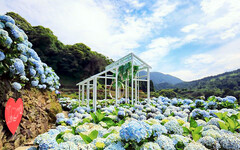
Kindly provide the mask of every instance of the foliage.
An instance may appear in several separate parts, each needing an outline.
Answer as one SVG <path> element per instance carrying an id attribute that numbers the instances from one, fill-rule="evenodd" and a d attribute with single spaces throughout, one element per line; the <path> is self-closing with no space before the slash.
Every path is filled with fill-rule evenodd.
<path id="1" fill-rule="evenodd" d="M 228 115 L 227 117 L 227 112 L 223 113 L 215 113 L 215 116 L 216 114 L 218 118 L 224 121 L 224 123 L 220 121 L 218 121 L 219 125 L 221 128 L 222 129 L 227 130 L 233 132 L 237 132 L 237 129 L 240 129 L 240 123 L 238 121 L 240 118 L 240 113 L 236 114 L 236 115 L 234 114 L 229 117 Z"/>
<path id="2" fill-rule="evenodd" d="M 202 136 L 201 134 L 202 130 L 202 126 L 198 126 L 197 122 L 192 118 L 190 120 L 190 128 L 184 127 L 183 126 L 184 134 L 185 135 L 191 134 L 192 137 L 194 141 L 198 141 Z"/>
<path id="3" fill-rule="evenodd" d="M 95 112 L 97 113 L 90 113 L 91 117 L 92 115 L 93 122 L 97 124 L 102 121 L 103 122 L 107 124 L 107 128 L 110 128 L 112 126 L 117 126 L 121 125 L 125 122 L 125 118 L 118 122 L 114 122 L 111 118 L 105 116 L 105 113 L 103 113 L 99 110 L 97 111 Z M 113 113 L 113 114 L 117 114 L 117 111 L 116 111 L 114 112 Z"/>
<path id="4" fill-rule="evenodd" d="M 96 139 L 98 135 L 98 131 L 97 130 L 93 130 L 89 135 L 86 135 L 82 133 L 79 133 L 79 134 L 82 138 L 86 144 L 92 143 L 91 142 L 95 139 Z"/>
<path id="5" fill-rule="evenodd" d="M 160 97 L 160 95 L 166 97 L 172 98 L 177 96 L 177 93 L 175 92 L 171 89 L 164 89 L 162 90 L 157 92 L 159 95 Z"/>

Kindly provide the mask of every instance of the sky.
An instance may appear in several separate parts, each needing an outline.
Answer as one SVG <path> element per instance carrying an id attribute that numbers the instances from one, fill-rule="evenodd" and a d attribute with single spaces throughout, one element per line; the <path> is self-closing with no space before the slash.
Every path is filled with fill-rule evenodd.
<path id="1" fill-rule="evenodd" d="M 185 81 L 189 81 L 234 70 L 240 68 L 240 0 L 185 0 L 183 1 L 175 0 L 78 0 L 0 0 L 0 15 L 10 11 L 18 13 L 34 26 L 41 25 L 51 29 L 61 42 L 65 44 L 83 43 L 89 46 L 91 50 L 96 51 L 116 60 L 132 52 L 141 58 L 152 67 L 151 71 L 156 71 L 175 76 Z"/>

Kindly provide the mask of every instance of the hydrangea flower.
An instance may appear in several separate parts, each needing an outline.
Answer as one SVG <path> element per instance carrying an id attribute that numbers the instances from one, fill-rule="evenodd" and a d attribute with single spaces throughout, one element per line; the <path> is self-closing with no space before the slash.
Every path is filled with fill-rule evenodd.
<path id="1" fill-rule="evenodd" d="M 5 54 L 4 53 L 0 51 L 0 61 L 4 60 L 5 58 Z"/>
<path id="2" fill-rule="evenodd" d="M 34 87 L 38 86 L 39 81 L 37 80 L 33 80 L 35 81 L 31 81 L 31 85 Z"/>
<path id="3" fill-rule="evenodd" d="M 64 126 L 60 126 L 62 125 L 56 127 L 56 129 L 60 132 L 71 131 L 68 127 Z"/>
<path id="4" fill-rule="evenodd" d="M 13 24 L 15 24 L 15 22 L 13 18 L 7 15 L 0 15 L 0 20 L 5 22 L 9 22 Z"/>
<path id="5" fill-rule="evenodd" d="M 160 147 L 161 148 L 164 150 L 175 150 L 174 144 L 172 140 L 168 137 L 164 135 L 160 135 L 157 139 L 156 142 Z"/>
<path id="6" fill-rule="evenodd" d="M 153 118 L 156 119 L 161 120 L 165 118 L 166 117 L 162 114 L 159 114 Z"/>
<path id="7" fill-rule="evenodd" d="M 136 121 L 132 121 L 127 124 L 122 125 L 120 132 L 120 136 L 123 140 L 127 141 L 131 140 L 129 141 L 136 141 L 138 143 L 143 140 L 147 137 L 148 137 L 148 133 L 144 125 L 141 124 L 144 122 Z"/>
<path id="8" fill-rule="evenodd" d="M 85 144 L 85 143 L 81 136 L 79 135 L 75 135 L 73 136 L 68 140 L 75 143 L 76 145 L 81 144 Z"/>
<path id="9" fill-rule="evenodd" d="M 152 124 L 153 135 L 155 136 L 159 136 L 163 134 L 163 133 L 166 134 L 167 134 L 167 129 L 163 126 L 160 124 L 154 124 L 153 126 Z"/>
<path id="10" fill-rule="evenodd" d="M 50 129 L 47 133 L 52 136 L 54 137 L 58 135 L 60 132 L 58 130 L 54 129 Z"/>
<path id="11" fill-rule="evenodd" d="M 217 103 L 213 101 L 210 101 L 207 105 L 208 110 L 209 109 L 213 109 L 217 108 Z"/>
<path id="12" fill-rule="evenodd" d="M 21 54 L 19 57 L 22 61 L 26 63 L 28 59 L 27 57 Z"/>
<path id="13" fill-rule="evenodd" d="M 179 142 L 182 142 L 186 147 L 191 141 L 192 140 L 188 137 L 185 137 L 181 135 L 175 134 L 173 135 L 171 135 L 171 139 L 173 140 L 173 144 L 175 145 Z"/>
<path id="14" fill-rule="evenodd" d="M 198 142 L 193 141 L 187 145 L 184 149 L 185 150 L 209 150 L 207 148 L 200 143 Z"/>
<path id="15" fill-rule="evenodd" d="M 97 138 L 93 140 L 92 143 L 97 149 L 102 149 L 106 146 L 104 142 L 105 139 L 103 138 Z"/>
<path id="16" fill-rule="evenodd" d="M 206 136 L 201 138 L 197 141 L 199 142 L 206 147 L 210 149 L 220 149 L 221 146 L 220 145 L 218 141 L 217 141 L 213 138 L 209 136 Z"/>
<path id="17" fill-rule="evenodd" d="M 123 143 L 119 142 L 111 144 L 104 149 L 105 150 L 125 150 Z"/>
<path id="18" fill-rule="evenodd" d="M 118 116 L 125 116 L 125 111 L 118 111 Z"/>
<path id="19" fill-rule="evenodd" d="M 39 150 L 46 150 L 53 149 L 58 146 L 58 144 L 55 139 L 49 138 L 51 139 L 46 139 L 48 140 L 44 139 L 39 145 Z"/>
<path id="20" fill-rule="evenodd" d="M 235 136 L 232 134 L 222 134 L 218 139 L 219 142 L 222 148 L 229 150 L 239 150 L 240 148 L 240 139 Z"/>
<path id="21" fill-rule="evenodd" d="M 203 127 L 203 131 L 208 131 L 206 130 L 212 129 L 217 131 L 221 131 L 220 130 L 217 126 L 213 125 L 206 125 L 204 126 Z"/>
<path id="22" fill-rule="evenodd" d="M 23 74 L 24 72 L 25 67 L 22 60 L 18 58 L 16 58 L 12 61 L 14 61 L 14 66 L 17 72 L 18 73 Z"/>
<path id="23" fill-rule="evenodd" d="M 216 139 L 222 136 L 220 134 L 217 130 L 209 129 L 207 130 L 202 132 L 202 136 L 205 137 L 206 136 L 210 136 L 214 138 L 215 139 Z"/>
<path id="24" fill-rule="evenodd" d="M 156 143 L 152 142 L 146 142 L 148 143 L 144 143 L 140 148 L 140 150 L 161 150 L 160 146 Z"/>
<path id="25" fill-rule="evenodd" d="M 112 134 L 111 134 L 106 138 L 104 142 L 106 146 L 107 146 L 114 143 L 115 142 L 122 140 L 121 139 L 119 133 L 114 133 Z"/>
<path id="26" fill-rule="evenodd" d="M 195 119 L 204 119 L 205 117 L 209 118 L 210 116 L 208 112 L 204 110 L 198 109 L 194 109 L 191 114 L 191 116 Z"/>
<path id="27" fill-rule="evenodd" d="M 225 122 L 218 118 L 211 118 L 207 123 L 207 125 L 214 125 L 218 127 L 219 128 L 220 128 L 219 121 L 224 123 Z"/>
<path id="28" fill-rule="evenodd" d="M 20 83 L 16 82 L 14 82 L 13 84 L 12 82 L 12 86 L 15 90 L 19 91 L 22 87 Z"/>
<path id="29" fill-rule="evenodd" d="M 43 142 L 44 140 L 48 140 L 51 139 L 51 135 L 48 134 L 48 133 L 44 133 L 39 135 L 34 139 L 34 143 L 33 141 L 34 144 L 39 144 Z"/>
<path id="30" fill-rule="evenodd" d="M 58 113 L 57 115 L 56 113 L 56 118 L 65 118 L 65 115 L 62 113 Z"/>
<path id="31" fill-rule="evenodd" d="M 65 142 L 60 143 L 57 147 L 56 146 L 54 150 L 78 150 L 78 149 L 77 145 L 73 142 L 69 141 Z"/>
<path id="32" fill-rule="evenodd" d="M 225 99 L 229 102 L 234 103 L 237 99 L 233 96 L 228 96 L 224 98 L 223 101 L 225 101 Z"/>
<path id="33" fill-rule="evenodd" d="M 173 134 L 178 134 L 182 135 L 183 133 L 183 129 L 179 124 L 177 121 L 178 120 L 171 120 L 166 123 L 164 125 L 168 131 L 168 133 Z"/>
<path id="34" fill-rule="evenodd" d="M 23 81 L 29 81 L 29 79 L 25 76 L 20 76 L 20 79 Z"/>
<path id="35" fill-rule="evenodd" d="M 63 140 L 66 142 L 71 140 L 69 139 L 71 139 L 75 136 L 71 133 L 64 133 L 63 136 Z"/>

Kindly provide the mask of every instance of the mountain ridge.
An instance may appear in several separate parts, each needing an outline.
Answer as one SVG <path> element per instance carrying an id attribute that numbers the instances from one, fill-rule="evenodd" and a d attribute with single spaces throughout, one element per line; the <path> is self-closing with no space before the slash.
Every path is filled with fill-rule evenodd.
<path id="1" fill-rule="evenodd" d="M 219 74 L 206 77 L 205 77 L 201 79 L 185 82 L 178 83 L 174 85 L 169 83 L 161 83 L 153 86 L 157 89 L 155 90 L 166 89 L 172 89 L 177 88 L 184 89 L 182 88 L 191 89 L 197 89 L 210 88 L 214 89 L 215 88 L 224 89 L 228 88 L 229 89 L 236 90 L 240 90 L 240 69 L 236 69 L 238 70 L 229 71 Z"/>

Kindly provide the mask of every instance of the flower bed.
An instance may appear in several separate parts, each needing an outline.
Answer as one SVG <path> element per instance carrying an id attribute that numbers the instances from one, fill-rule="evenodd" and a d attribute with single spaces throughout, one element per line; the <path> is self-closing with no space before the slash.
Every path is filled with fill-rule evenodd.
<path id="1" fill-rule="evenodd" d="M 98 105 L 99 110 L 93 114 L 92 109 L 85 106 L 72 108 L 73 110 L 65 117 L 63 113 L 57 114 L 56 129 L 52 129 L 36 138 L 35 143 L 39 145 L 39 150 L 50 149 L 93 149 L 120 150 L 129 149 L 152 150 L 178 150 L 182 149 L 186 150 L 205 149 L 222 149 L 233 150 L 240 149 L 240 136 L 239 132 L 240 124 L 240 118 L 239 107 L 236 103 L 236 98 L 230 96 L 223 98 L 211 96 L 207 101 L 201 100 L 197 100 L 193 101 L 188 99 L 169 99 L 165 97 L 153 98 L 148 105 L 143 101 L 137 105 L 133 106 L 126 104 L 121 104 L 124 100 L 119 101 L 118 106 L 104 106 Z M 61 98 L 62 104 L 70 104 L 71 99 Z M 73 100 L 75 104 L 77 100 Z M 213 107 L 212 103 L 216 103 Z M 69 103 L 62 103 L 66 101 Z"/>

